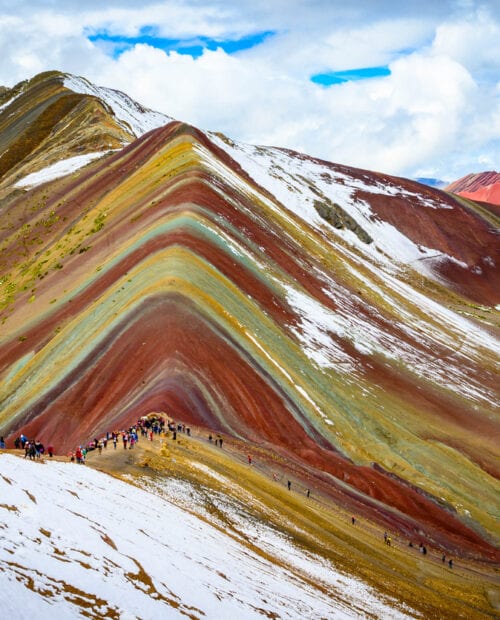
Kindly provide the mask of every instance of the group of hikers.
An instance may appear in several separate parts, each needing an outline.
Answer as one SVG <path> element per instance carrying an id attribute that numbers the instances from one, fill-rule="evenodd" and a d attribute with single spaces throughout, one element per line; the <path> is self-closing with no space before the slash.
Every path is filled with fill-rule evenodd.
<path id="1" fill-rule="evenodd" d="M 177 440 L 177 433 L 184 433 L 190 437 L 191 429 L 184 424 L 166 420 L 163 416 L 156 414 L 149 414 L 138 419 L 136 424 L 126 429 L 108 432 L 101 438 L 96 437 L 85 446 L 80 445 L 68 454 L 70 461 L 85 465 L 86 457 L 89 451 L 97 450 L 100 454 L 111 442 L 115 451 L 119 442 L 123 445 L 123 449 L 133 449 L 140 436 L 152 441 L 156 435 L 165 437 L 168 430 L 172 435 L 173 440 Z M 46 453 L 51 459 L 55 453 L 52 445 L 45 447 L 40 441 L 27 439 L 26 435 L 22 434 L 14 440 L 14 448 L 24 450 L 24 457 L 33 460 L 39 459 Z M 214 437 L 210 432 L 208 436 L 208 441 L 222 448 L 223 444 L 223 439 L 220 434 Z M 443 564 L 447 562 L 449 567 L 453 569 L 453 561 L 443 554 L 441 559 Z M 384 541 L 387 546 L 391 546 L 391 537 L 384 531 Z M 420 542 L 419 550 L 423 555 L 427 554 L 427 547 Z M 3 437 L 0 437 L 0 449 L 5 449 L 6 445 Z M 247 457 L 249 466 L 254 462 L 250 453 Z M 286 486 L 290 492 L 292 484 L 289 479 Z M 351 520 L 352 525 L 356 524 L 356 518 L 352 515 Z M 310 498 L 310 489 L 306 489 L 306 497 Z M 408 545 L 411 549 L 414 545 L 411 540 Z M 273 473 L 273 479 L 277 481 L 277 477 Z"/>
<path id="2" fill-rule="evenodd" d="M 383 538 L 385 543 L 387 546 L 391 546 L 392 541 L 390 537 L 385 530 Z M 419 550 L 424 556 L 427 555 L 427 548 L 421 541 L 419 544 Z M 448 559 L 448 564 L 449 568 L 453 568 L 453 563 L 452 559 Z M 408 544 L 408 547 L 414 548 L 413 542 L 411 540 Z M 445 563 L 446 561 L 446 556 L 444 553 L 442 556 L 442 562 Z M 352 517 L 352 523 L 355 524 L 355 519 L 356 518 Z"/>
<path id="3" fill-rule="evenodd" d="M 214 440 L 216 447 L 217 445 L 222 448 L 223 444 L 223 437 L 222 439 L 221 435 L 217 435 L 214 439 L 213 437 L 211 433 L 210 433 L 208 437 L 209 442 L 212 443 L 212 440 Z"/>
<path id="4" fill-rule="evenodd" d="M 167 430 L 172 433 L 172 439 L 177 440 L 177 433 L 184 433 L 189 436 L 191 435 L 191 429 L 184 424 L 166 420 L 163 416 L 155 414 L 141 417 L 137 420 L 136 424 L 126 429 L 112 431 L 107 433 L 101 438 L 97 437 L 85 446 L 80 445 L 68 455 L 71 461 L 84 464 L 87 456 L 88 452 L 96 450 L 101 453 L 103 448 L 106 449 L 109 443 L 113 443 L 113 447 L 116 451 L 118 443 L 122 443 L 123 449 L 133 449 L 139 440 L 140 436 L 152 441 L 155 436 L 165 436 Z"/>
<path id="5" fill-rule="evenodd" d="M 36 439 L 29 439 L 23 433 L 14 439 L 14 445 L 15 449 L 20 449 L 25 451 L 24 458 L 28 458 L 32 460 L 40 459 L 46 452 L 51 459 L 54 455 L 54 447 L 51 445 L 45 447 L 42 442 Z M 5 442 L 3 436 L 0 439 L 0 449 L 5 449 Z"/>

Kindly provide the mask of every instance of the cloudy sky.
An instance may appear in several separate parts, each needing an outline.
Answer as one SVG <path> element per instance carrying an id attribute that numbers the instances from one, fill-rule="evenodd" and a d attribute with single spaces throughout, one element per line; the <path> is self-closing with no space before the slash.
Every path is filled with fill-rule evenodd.
<path id="1" fill-rule="evenodd" d="M 221 131 L 239 141 L 290 147 L 331 161 L 412 177 L 435 177 L 450 181 L 471 172 L 500 168 L 500 3 L 496 0 L 135 0 L 0 0 L 0 84 L 11 86 L 42 71 L 56 69 L 86 77 L 96 84 L 121 89 L 144 105 L 206 129 Z"/>

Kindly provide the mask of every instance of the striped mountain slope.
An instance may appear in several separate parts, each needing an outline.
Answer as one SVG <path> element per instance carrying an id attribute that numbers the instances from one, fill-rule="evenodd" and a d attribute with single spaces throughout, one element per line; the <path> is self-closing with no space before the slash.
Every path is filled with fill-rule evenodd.
<path id="1" fill-rule="evenodd" d="M 62 74 L 43 74 L 3 95 L 0 123 L 2 177 L 0 181 L 0 428 L 10 444 L 21 431 L 64 449 L 155 411 L 275 450 L 329 483 L 332 497 L 409 535 L 420 531 L 444 548 L 473 557 L 498 561 L 499 433 L 498 402 L 498 220 L 493 212 L 412 181 L 329 163 L 279 148 L 247 146 L 141 109 L 123 96 Z M 123 108 L 110 106 L 110 92 Z"/>

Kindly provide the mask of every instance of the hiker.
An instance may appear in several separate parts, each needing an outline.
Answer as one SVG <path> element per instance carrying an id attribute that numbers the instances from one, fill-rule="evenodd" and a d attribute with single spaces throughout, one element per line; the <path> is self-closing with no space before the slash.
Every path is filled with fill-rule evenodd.
<path id="1" fill-rule="evenodd" d="M 311 497 L 310 496 L 310 489 L 307 489 L 307 498 Z"/>
<path id="2" fill-rule="evenodd" d="M 209 434 L 208 439 L 211 444 L 212 441 L 212 436 L 213 435 Z"/>
<path id="3" fill-rule="evenodd" d="M 128 437 L 127 433 L 123 433 L 122 439 L 123 443 L 123 446 L 125 450 L 127 447 Z"/>
<path id="4" fill-rule="evenodd" d="M 354 525 L 356 522 L 356 520 L 354 516 L 352 516 L 351 519 L 352 524 Z"/>
<path id="5" fill-rule="evenodd" d="M 388 535 L 385 542 L 386 542 L 386 545 L 391 546 L 391 539 Z"/>
<path id="6" fill-rule="evenodd" d="M 49 445 L 47 448 L 47 452 L 50 458 L 52 458 L 54 454 L 54 449 L 52 445 Z"/>
<path id="7" fill-rule="evenodd" d="M 444 553 L 443 552 L 442 559 L 442 563 L 445 563 L 446 561 L 446 557 Z"/>
<path id="8" fill-rule="evenodd" d="M 219 437 L 219 442 L 220 448 L 222 448 L 223 442 L 223 438 L 221 437 Z"/>
<path id="9" fill-rule="evenodd" d="M 35 453 L 36 458 L 40 459 L 42 454 L 44 453 L 44 447 L 42 443 L 40 441 L 36 440 L 33 445 L 34 445 Z"/>
<path id="10" fill-rule="evenodd" d="M 453 563 L 452 559 L 449 559 L 448 564 L 450 569 L 454 568 L 453 567 Z"/>
<path id="11" fill-rule="evenodd" d="M 30 459 L 31 460 L 35 460 L 37 453 L 34 441 L 31 441 L 26 443 L 26 445 L 28 449 L 28 455 Z"/>
<path id="12" fill-rule="evenodd" d="M 421 550 L 423 555 L 426 555 L 427 553 L 427 549 L 426 549 L 425 545 L 423 545 Z"/>
<path id="13" fill-rule="evenodd" d="M 388 535 L 386 531 L 384 533 L 384 542 L 387 542 Z"/>
<path id="14" fill-rule="evenodd" d="M 15 449 L 20 449 L 21 440 L 20 437 L 17 437 L 14 442 L 14 445 Z"/>
<path id="15" fill-rule="evenodd" d="M 177 435 L 177 431 L 175 430 L 174 429 L 172 438 L 175 442 Z"/>
<path id="16" fill-rule="evenodd" d="M 5 444 L 4 438 L 2 435 L 0 438 L 0 449 L 5 449 L 6 445 Z"/>
<path id="17" fill-rule="evenodd" d="M 291 488 L 291 481 L 289 480 L 288 479 L 287 484 L 288 490 L 292 489 Z"/>
<path id="18" fill-rule="evenodd" d="M 251 465 L 252 463 L 252 458 L 250 454 L 248 456 L 248 464 Z"/>

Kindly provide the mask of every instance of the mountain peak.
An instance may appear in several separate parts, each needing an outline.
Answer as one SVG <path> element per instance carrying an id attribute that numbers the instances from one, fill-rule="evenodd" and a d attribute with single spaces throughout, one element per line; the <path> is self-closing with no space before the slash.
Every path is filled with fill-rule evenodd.
<path id="1" fill-rule="evenodd" d="M 500 206 L 500 173 L 493 171 L 485 171 L 478 173 L 471 173 L 448 185 L 445 190 L 473 200 L 489 203 Z"/>
<path id="2" fill-rule="evenodd" d="M 168 117 L 142 107 L 123 93 L 112 89 L 97 87 L 85 79 L 55 71 L 42 73 L 29 80 L 20 83 L 3 93 L 0 99 L 0 183 L 19 179 L 24 175 L 65 159 L 90 153 L 114 151 L 121 148 L 149 130 L 172 120 Z"/>

